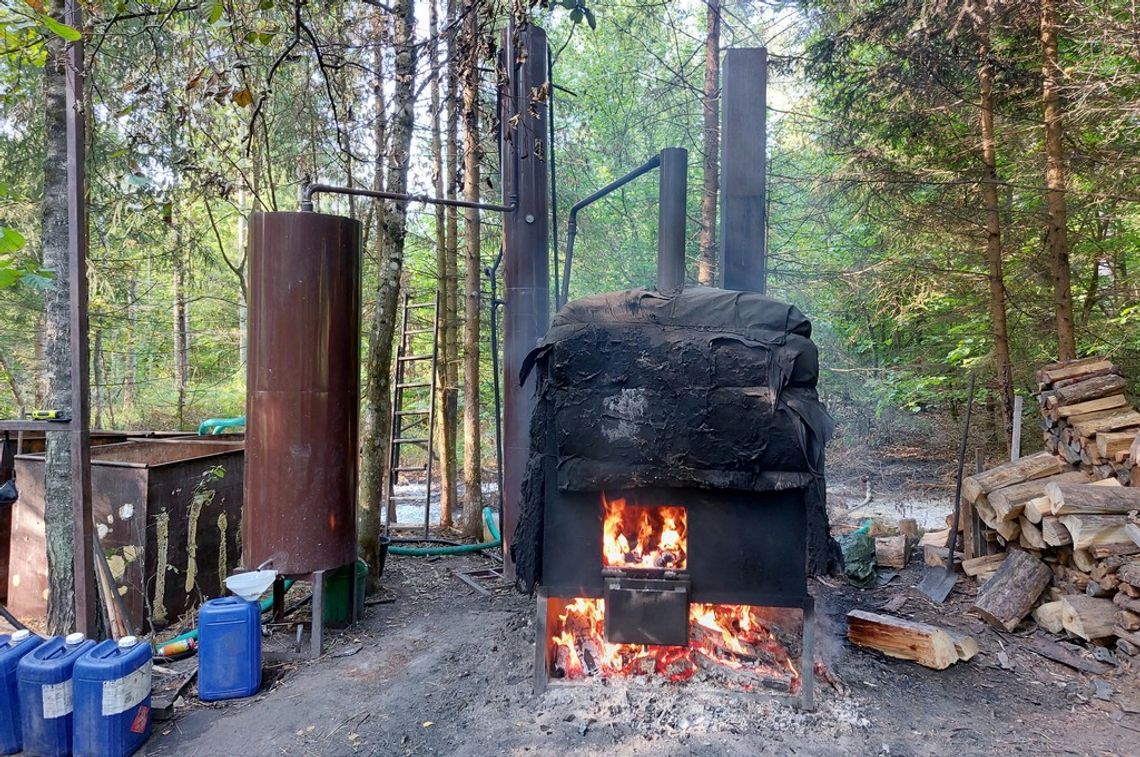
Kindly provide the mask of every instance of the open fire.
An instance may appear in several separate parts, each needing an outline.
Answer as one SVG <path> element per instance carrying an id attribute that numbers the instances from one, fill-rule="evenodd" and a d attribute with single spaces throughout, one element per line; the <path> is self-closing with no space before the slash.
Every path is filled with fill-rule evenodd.
<path id="1" fill-rule="evenodd" d="M 608 499 L 603 492 L 602 499 L 604 509 L 603 542 L 603 566 L 626 569 L 651 569 L 684 570 L 686 566 L 686 509 L 679 506 L 642 506 L 629 503 L 623 498 Z"/>
<path id="2" fill-rule="evenodd" d="M 690 642 L 688 647 L 609 643 L 605 640 L 604 629 L 605 600 L 579 597 L 566 602 L 551 630 L 549 668 L 552 677 L 570 680 L 624 676 L 658 676 L 674 683 L 695 679 L 747 690 L 766 688 L 789 694 L 799 693 L 801 675 L 793 661 L 792 642 L 784 642 L 785 632 L 770 608 L 722 604 L 692 603 L 689 608 Z"/>

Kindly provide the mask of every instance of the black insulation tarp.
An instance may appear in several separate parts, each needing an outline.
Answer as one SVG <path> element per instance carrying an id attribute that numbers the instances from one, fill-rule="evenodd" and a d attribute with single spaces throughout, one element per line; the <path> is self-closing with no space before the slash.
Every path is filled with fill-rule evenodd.
<path id="1" fill-rule="evenodd" d="M 528 590 L 541 581 L 541 537 L 546 478 L 554 474 L 559 491 L 608 490 L 660 486 L 758 491 L 803 486 L 808 514 L 808 566 L 810 574 L 832 573 L 839 565 L 838 549 L 829 534 L 824 489 L 824 448 L 834 425 L 817 397 L 818 357 L 809 320 L 796 308 L 756 293 L 700 287 L 670 297 L 643 288 L 592 296 L 571 302 L 556 315 L 549 333 L 523 364 L 523 377 L 535 369 L 538 398 L 531 425 L 531 454 L 523 487 L 522 511 L 511 549 L 521 587 Z"/>

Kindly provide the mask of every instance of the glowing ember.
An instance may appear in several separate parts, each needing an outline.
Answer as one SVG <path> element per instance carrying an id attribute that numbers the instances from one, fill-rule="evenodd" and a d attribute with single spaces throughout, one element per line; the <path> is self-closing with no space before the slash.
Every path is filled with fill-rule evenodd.
<path id="1" fill-rule="evenodd" d="M 653 507 L 628 504 L 624 498 L 607 499 L 603 492 L 604 517 L 603 534 L 603 566 L 639 569 L 651 568 L 679 570 L 686 568 L 686 512 L 684 507 L 674 506 Z"/>
<path id="2" fill-rule="evenodd" d="M 744 605 L 718 605 L 694 603 L 690 605 L 690 644 L 684 647 L 608 643 L 604 638 L 604 599 L 575 598 L 566 605 L 551 635 L 550 670 L 553 676 L 573 680 L 596 676 L 600 677 L 658 675 L 672 682 L 686 681 L 701 673 L 704 678 L 750 690 L 756 685 L 795 694 L 799 689 L 800 679 L 789 650 L 773 633 L 773 626 L 761 617 L 762 609 Z"/>

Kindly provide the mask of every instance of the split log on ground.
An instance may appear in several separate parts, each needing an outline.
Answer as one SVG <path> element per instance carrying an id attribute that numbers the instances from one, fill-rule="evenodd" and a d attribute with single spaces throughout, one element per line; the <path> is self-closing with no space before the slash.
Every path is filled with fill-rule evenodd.
<path id="1" fill-rule="evenodd" d="M 1072 539 L 1066 527 L 1061 523 L 1059 518 L 1055 516 L 1047 516 L 1042 518 L 1040 525 L 1043 540 L 1048 546 L 1058 547 L 1072 544 Z"/>
<path id="2" fill-rule="evenodd" d="M 1018 520 L 1020 531 L 1019 538 L 1022 546 L 1031 549 L 1044 550 L 1047 546 L 1043 539 L 1040 528 L 1026 517 L 1022 516 Z"/>
<path id="3" fill-rule="evenodd" d="M 1079 671 L 1090 673 L 1096 675 L 1104 674 L 1113 669 L 1111 665 L 1083 657 L 1076 646 L 1059 643 L 1036 635 L 1025 643 L 1025 647 L 1031 651 L 1045 658 L 1061 663 Z"/>
<path id="4" fill-rule="evenodd" d="M 904 518 L 899 520 L 898 525 L 900 534 L 906 537 L 911 545 L 917 544 L 920 538 L 920 534 L 916 520 L 911 518 Z"/>
<path id="5" fill-rule="evenodd" d="M 1137 436 L 1137 432 L 1118 431 L 1114 432 L 1104 432 L 1096 434 L 1096 441 L 1097 451 L 1100 457 L 1114 459 L 1118 453 L 1129 451 L 1133 442 Z"/>
<path id="6" fill-rule="evenodd" d="M 1053 455 L 1047 452 L 1040 452 L 968 477 L 963 482 L 962 495 L 975 504 L 982 496 L 999 489 L 1026 481 L 1046 477 L 1064 472 L 1065 466 Z"/>
<path id="7" fill-rule="evenodd" d="M 877 566 L 899 569 L 905 568 L 909 558 L 909 546 L 906 535 L 879 537 L 875 539 L 875 550 L 876 562 Z"/>
<path id="8" fill-rule="evenodd" d="M 1124 394 L 1117 394 L 1111 396 L 1089 401 L 1056 408 L 1048 414 L 1056 419 L 1064 419 L 1088 413 L 1110 410 L 1129 405 Z"/>
<path id="9" fill-rule="evenodd" d="M 995 627 L 1010 631 L 1028 614 L 1052 577 L 1052 571 L 1045 563 L 1026 552 L 1018 550 L 1010 552 L 993 577 L 981 587 L 971 610 Z"/>
<path id="10" fill-rule="evenodd" d="M 1089 484 L 1053 483 L 1045 486 L 1045 495 L 1049 498 L 1052 514 L 1057 516 L 1077 514 L 1126 514 L 1131 511 L 1140 509 L 1140 490 L 1124 487 Z"/>
<path id="11" fill-rule="evenodd" d="M 1107 544 L 1124 542 L 1129 539 L 1125 527 L 1128 521 L 1125 516 L 1103 515 L 1065 515 L 1059 517 L 1071 535 L 1074 546 L 1078 548 L 1087 548 L 1097 544 Z"/>
<path id="12" fill-rule="evenodd" d="M 1095 544 L 1088 548 L 1090 553 L 1095 559 L 1102 559 L 1109 556 L 1116 555 L 1133 555 L 1140 554 L 1140 546 L 1130 541 L 1125 542 L 1116 542 L 1101 544 Z"/>
<path id="13" fill-rule="evenodd" d="M 1118 375 L 1106 375 L 1085 380 L 1055 390 L 1046 402 L 1046 406 L 1050 408 L 1066 405 L 1070 405 L 1117 394 L 1126 390 L 1127 382 Z"/>
<path id="14" fill-rule="evenodd" d="M 1111 600 L 1090 597 L 1086 595 L 1073 595 L 1062 598 L 1062 622 L 1066 631 L 1087 641 L 1104 638 L 1112 635 L 1112 630 L 1116 622 L 1117 608 Z"/>
<path id="15" fill-rule="evenodd" d="M 934 545 L 926 545 L 923 547 L 924 557 L 924 565 L 934 567 L 946 567 L 948 552 L 948 548 L 945 544 L 940 546 Z M 959 566 L 963 558 L 963 553 L 959 551 L 955 551 L 954 556 L 954 562 L 955 566 Z"/>
<path id="16" fill-rule="evenodd" d="M 950 534 L 950 528 L 941 530 L 928 532 L 921 537 L 919 544 L 922 546 L 940 546 L 944 548 L 948 547 L 948 542 Z"/>
<path id="17" fill-rule="evenodd" d="M 976 576 L 980 573 L 996 570 L 1006 558 L 1006 553 L 1002 552 L 994 554 L 965 560 L 962 563 L 962 568 L 964 573 L 969 576 Z"/>
<path id="18" fill-rule="evenodd" d="M 1053 634 L 1060 634 L 1063 630 L 1062 612 L 1064 604 L 1060 601 L 1051 601 L 1040 605 L 1032 611 L 1032 617 L 1039 627 Z"/>
<path id="19" fill-rule="evenodd" d="M 1135 561 L 1121 557 L 1122 561 L 1118 566 L 1116 570 L 1117 575 L 1122 581 L 1135 587 L 1140 586 L 1140 562 Z M 1110 563 L 1114 560 L 1108 559 L 1105 563 Z"/>
<path id="20" fill-rule="evenodd" d="M 933 669 L 943 670 L 963 658 L 953 636 L 945 630 L 931 625 L 859 610 L 852 610 L 847 614 L 848 638 L 855 645 L 874 649 L 894 658 L 910 660 Z"/>
<path id="21" fill-rule="evenodd" d="M 1129 408 L 1128 412 L 1121 413 L 1104 418 L 1079 422 L 1073 421 L 1072 426 L 1075 432 L 1082 438 L 1090 438 L 1101 432 L 1110 432 L 1140 426 L 1140 413 Z"/>
<path id="22" fill-rule="evenodd" d="M 978 653 L 979 649 L 977 642 L 975 638 L 966 634 L 948 629 L 943 629 L 950 637 L 953 642 L 960 661 L 967 661 L 973 657 Z"/>
<path id="23" fill-rule="evenodd" d="M 1032 499 L 1026 502 L 1023 511 L 1023 516 L 1027 518 L 1032 524 L 1040 524 L 1043 517 L 1048 514 L 1051 514 L 1051 501 L 1045 496 L 1040 496 Z"/>
<path id="24" fill-rule="evenodd" d="M 1034 498 L 1046 495 L 1050 486 L 1087 484 L 1090 480 L 1089 475 L 1082 471 L 1070 471 L 1058 475 L 1037 479 L 996 490 L 987 495 L 987 499 L 999 521 L 1016 521 L 1024 509 L 1025 504 Z"/>

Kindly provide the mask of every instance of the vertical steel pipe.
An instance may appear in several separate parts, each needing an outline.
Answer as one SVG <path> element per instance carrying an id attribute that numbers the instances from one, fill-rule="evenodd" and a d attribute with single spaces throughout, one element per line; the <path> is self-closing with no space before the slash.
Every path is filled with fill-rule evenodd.
<path id="1" fill-rule="evenodd" d="M 765 292 L 767 271 L 766 254 L 766 111 L 767 55 L 766 48 L 739 48 L 726 51 L 723 68 L 721 144 L 721 238 L 719 268 L 721 273 L 721 287 L 728 290 Z"/>
<path id="2" fill-rule="evenodd" d="M 513 580 L 514 566 L 508 550 L 520 512 L 522 483 L 530 448 L 530 419 L 534 406 L 534 373 L 523 386 L 518 383 L 523 360 L 548 330 L 550 315 L 548 225 L 548 152 L 545 103 L 530 101 L 534 94 L 543 90 L 547 80 L 547 38 L 544 30 L 531 25 L 508 29 L 506 43 L 507 90 L 503 101 L 501 169 L 505 196 L 518 196 L 517 210 L 503 216 L 504 274 L 504 369 L 503 510 L 500 516 L 506 575 Z"/>
<path id="3" fill-rule="evenodd" d="M 346 565 L 355 560 L 360 346 L 361 224 L 355 220 L 323 213 L 254 213 L 250 220 L 249 333 L 245 499 L 243 523 L 244 564 L 252 568 L 269 559 L 281 575 L 298 576 Z"/>
<path id="4" fill-rule="evenodd" d="M 659 184 L 659 216 L 658 227 L 657 290 L 664 294 L 677 294 L 683 289 L 685 281 L 686 203 L 687 189 L 687 150 L 680 148 L 665 148 L 661 153 Z"/>

